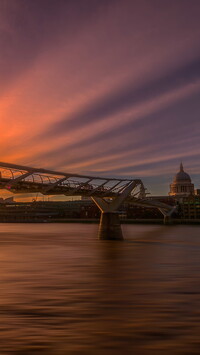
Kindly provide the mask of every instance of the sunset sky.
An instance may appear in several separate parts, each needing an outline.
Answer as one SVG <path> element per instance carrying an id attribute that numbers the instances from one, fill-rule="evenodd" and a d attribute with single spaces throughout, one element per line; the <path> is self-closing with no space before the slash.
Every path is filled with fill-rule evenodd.
<path id="1" fill-rule="evenodd" d="M 185 170 L 189 173 L 196 188 L 200 188 L 200 0 L 195 0 L 0 0 L 0 98 L 1 150 L 0 161 L 90 175 L 141 178 L 151 194 L 168 194 L 169 185 L 182 159 Z"/>

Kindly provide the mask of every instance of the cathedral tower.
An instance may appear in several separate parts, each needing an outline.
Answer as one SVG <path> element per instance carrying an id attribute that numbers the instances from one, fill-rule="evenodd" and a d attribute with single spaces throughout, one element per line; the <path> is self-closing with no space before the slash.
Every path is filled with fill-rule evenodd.
<path id="1" fill-rule="evenodd" d="M 170 190 L 169 195 L 172 196 L 182 197 L 183 196 L 194 195 L 194 185 L 191 181 L 191 179 L 189 175 L 184 171 L 182 163 L 180 165 L 180 170 L 175 176 L 172 184 L 170 184 Z"/>

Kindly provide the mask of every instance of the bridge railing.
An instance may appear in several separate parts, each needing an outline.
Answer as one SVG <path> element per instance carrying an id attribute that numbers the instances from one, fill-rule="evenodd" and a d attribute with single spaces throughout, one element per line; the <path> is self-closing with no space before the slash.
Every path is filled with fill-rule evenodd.
<path id="1" fill-rule="evenodd" d="M 14 164 L 0 162 L 0 189 L 6 189 L 14 193 L 20 193 L 41 192 L 42 194 L 55 195 L 53 194 L 76 195 L 94 196 L 109 197 L 113 197 L 122 194 L 124 190 L 134 182 L 135 182 L 133 190 L 130 195 L 137 196 L 144 195 L 144 187 L 141 180 L 128 179 L 99 177 L 59 172 L 44 169 L 28 167 Z"/>

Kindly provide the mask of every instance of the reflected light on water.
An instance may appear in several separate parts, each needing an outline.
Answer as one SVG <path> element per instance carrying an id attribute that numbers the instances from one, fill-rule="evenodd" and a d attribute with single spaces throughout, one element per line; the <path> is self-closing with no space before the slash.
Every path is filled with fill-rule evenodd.
<path id="1" fill-rule="evenodd" d="M 176 354 L 198 354 L 200 347 L 200 286 L 199 282 L 200 272 L 200 248 L 199 227 L 185 226 L 176 226 L 172 227 L 145 225 L 123 225 L 125 242 L 101 241 L 97 239 L 98 225 L 82 224 L 0 224 L 0 259 L 1 277 L 0 310 L 1 314 L 0 333 L 0 354 L 100 354 L 120 354 L 124 353 L 147 354 L 166 354 L 170 352 Z"/>

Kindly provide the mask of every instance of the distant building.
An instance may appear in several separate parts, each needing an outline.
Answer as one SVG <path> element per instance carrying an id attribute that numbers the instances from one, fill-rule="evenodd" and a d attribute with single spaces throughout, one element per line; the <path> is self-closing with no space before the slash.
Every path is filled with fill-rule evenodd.
<path id="1" fill-rule="evenodd" d="M 194 185 L 191 181 L 191 179 L 189 175 L 184 171 L 182 163 L 181 162 L 179 172 L 176 174 L 172 183 L 171 185 L 170 183 L 170 189 L 169 196 L 180 197 L 194 195 Z"/>
<path id="2" fill-rule="evenodd" d="M 200 218 L 200 189 L 198 189 L 194 190 L 194 185 L 191 181 L 191 179 L 189 175 L 184 171 L 182 163 L 181 162 L 179 171 L 175 176 L 173 182 L 170 186 L 170 189 L 169 196 L 173 196 L 176 201 L 178 208 L 179 213 L 179 217 L 183 219 L 195 219 L 199 220 Z"/>
<path id="3" fill-rule="evenodd" d="M 60 222 L 64 221 L 68 219 L 95 219 L 100 218 L 100 212 L 97 206 L 91 201 L 83 201 L 77 200 L 75 201 L 48 201 L 22 202 L 4 203 L 0 203 L 0 222 Z"/>
<path id="4" fill-rule="evenodd" d="M 179 202 L 180 212 L 181 218 L 186 219 L 200 219 L 200 197 L 197 195 L 190 195 L 190 196 L 182 198 L 180 204 Z"/>
<path id="5" fill-rule="evenodd" d="M 13 203 L 14 201 L 14 200 L 13 196 L 7 198 L 3 199 L 5 198 L 0 198 L 0 203 Z"/>

